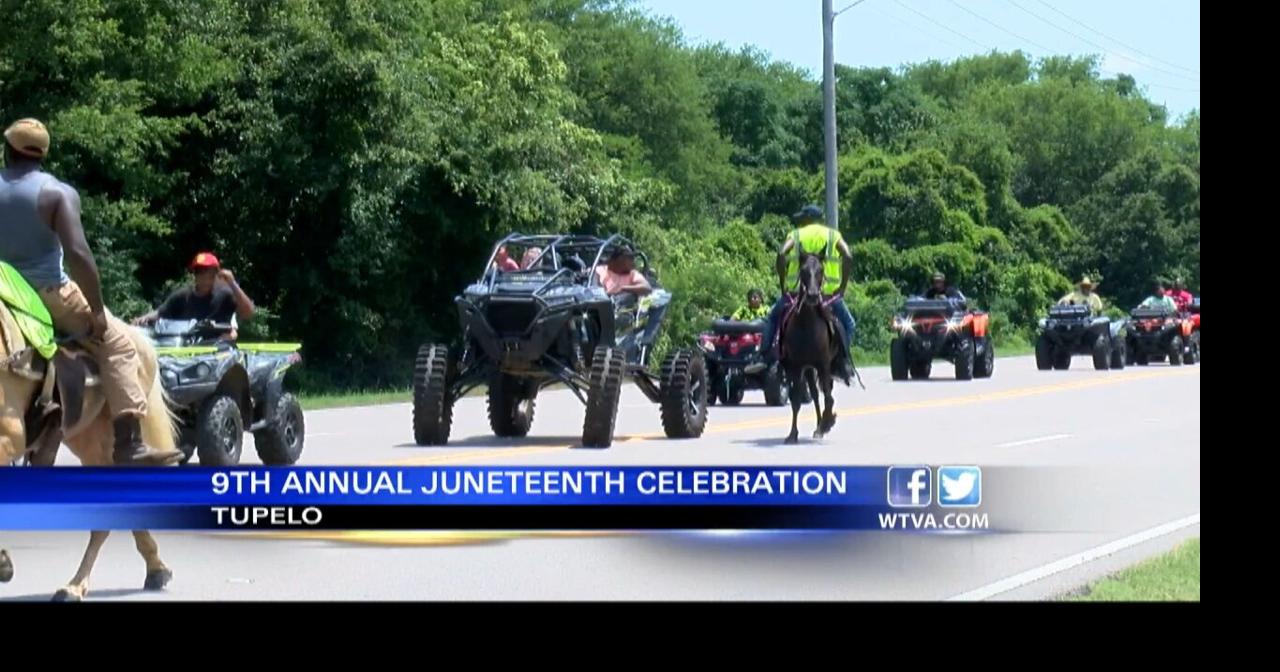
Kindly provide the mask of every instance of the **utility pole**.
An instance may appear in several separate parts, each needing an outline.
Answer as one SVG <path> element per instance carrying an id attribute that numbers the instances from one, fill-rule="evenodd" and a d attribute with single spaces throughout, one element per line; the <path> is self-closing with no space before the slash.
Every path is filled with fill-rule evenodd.
<path id="1" fill-rule="evenodd" d="M 823 0 L 823 54 L 824 58 L 823 77 L 825 163 L 825 211 L 827 226 L 838 229 L 837 136 L 835 105 L 834 36 L 834 21 L 833 0 Z"/>

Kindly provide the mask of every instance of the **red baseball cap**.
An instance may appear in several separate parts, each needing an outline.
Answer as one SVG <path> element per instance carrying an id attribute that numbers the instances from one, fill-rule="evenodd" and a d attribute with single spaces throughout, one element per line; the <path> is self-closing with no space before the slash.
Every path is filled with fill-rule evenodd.
<path id="1" fill-rule="evenodd" d="M 220 263 L 217 257 L 212 252 L 200 252 L 195 256 L 190 265 L 191 270 L 195 270 L 211 268 L 216 269 L 220 268 Z"/>

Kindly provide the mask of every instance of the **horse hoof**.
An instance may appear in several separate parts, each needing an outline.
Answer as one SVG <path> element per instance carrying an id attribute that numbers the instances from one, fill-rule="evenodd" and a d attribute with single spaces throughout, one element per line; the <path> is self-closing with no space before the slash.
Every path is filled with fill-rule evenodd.
<path id="1" fill-rule="evenodd" d="M 14 567 L 8 552 L 4 550 L 0 550 L 0 583 L 6 583 L 12 580 L 14 573 Z"/>
<path id="2" fill-rule="evenodd" d="M 52 599 L 53 602 L 78 602 L 82 601 L 82 597 L 74 592 L 67 588 L 62 588 L 56 592 Z"/>
<path id="3" fill-rule="evenodd" d="M 825 432 L 824 432 L 820 430 L 819 431 L 815 431 L 812 435 L 814 439 L 823 439 L 825 436 Z"/>
<path id="4" fill-rule="evenodd" d="M 794 435 L 790 435 L 785 440 L 785 444 L 792 445 L 798 443 L 798 436 Z"/>
<path id="5" fill-rule="evenodd" d="M 173 572 L 167 568 L 148 572 L 145 579 L 143 589 L 150 591 L 158 591 L 164 589 L 173 577 Z"/>

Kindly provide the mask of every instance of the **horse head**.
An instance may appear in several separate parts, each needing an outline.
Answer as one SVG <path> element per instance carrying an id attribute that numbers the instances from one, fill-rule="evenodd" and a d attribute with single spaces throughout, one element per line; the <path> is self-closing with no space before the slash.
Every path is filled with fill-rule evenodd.
<path id="1" fill-rule="evenodd" d="M 801 257 L 799 264 L 799 293 L 804 302 L 812 306 L 820 305 L 824 297 L 822 291 L 825 280 L 824 266 L 822 256 L 804 253 Z"/>

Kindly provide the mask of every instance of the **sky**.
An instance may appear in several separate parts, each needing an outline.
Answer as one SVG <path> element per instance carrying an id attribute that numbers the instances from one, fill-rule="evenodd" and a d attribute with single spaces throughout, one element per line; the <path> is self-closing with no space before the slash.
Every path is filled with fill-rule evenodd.
<path id="1" fill-rule="evenodd" d="M 837 17 L 835 25 L 836 62 L 852 66 L 893 67 L 932 59 L 946 60 L 998 50 L 1009 51 L 1020 49 L 1036 58 L 1052 54 L 1101 55 L 1103 75 L 1131 74 L 1152 100 L 1167 106 L 1172 120 L 1200 107 L 1200 4 L 1198 0 L 865 0 Z M 733 48 L 751 44 L 769 53 L 775 59 L 793 63 L 820 78 L 822 58 L 821 0 L 639 0 L 637 4 L 654 15 L 673 18 L 691 44 L 721 42 Z M 855 0 L 834 0 L 837 13 Z"/>

